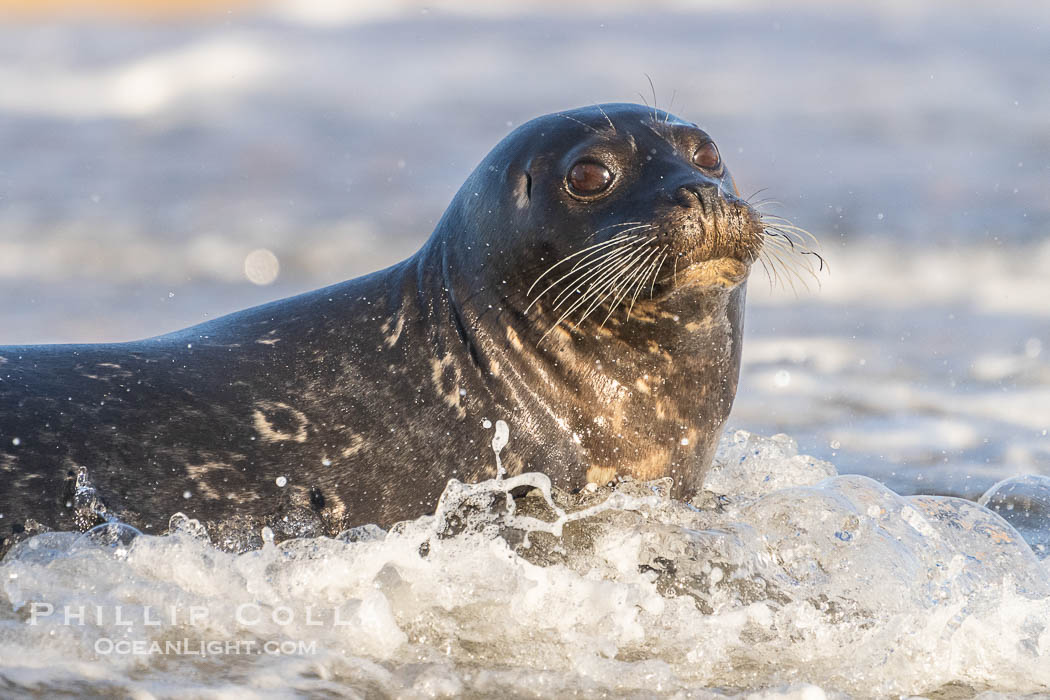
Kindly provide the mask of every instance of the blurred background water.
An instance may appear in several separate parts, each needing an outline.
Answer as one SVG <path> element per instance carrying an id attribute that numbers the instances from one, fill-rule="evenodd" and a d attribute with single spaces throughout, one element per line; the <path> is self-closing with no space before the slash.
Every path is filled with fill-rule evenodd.
<path id="1" fill-rule="evenodd" d="M 469 171 L 512 127 L 541 114 L 595 102 L 647 100 L 698 123 L 713 135 L 745 195 L 758 190 L 782 203 L 774 210 L 818 235 L 831 270 L 806 290 L 771 286 L 758 269 L 751 282 L 742 381 L 730 426 L 763 433 L 788 432 L 805 452 L 834 461 L 840 471 L 869 474 L 899 491 L 977 495 L 998 479 L 1020 473 L 1050 474 L 1050 88 L 1050 5 L 1039 3 L 792 2 L 446 3 L 289 0 L 273 3 L 3 2 L 0 14 L 0 343 L 124 340 L 162 333 L 234 310 L 355 276 L 400 260 L 418 248 Z"/>

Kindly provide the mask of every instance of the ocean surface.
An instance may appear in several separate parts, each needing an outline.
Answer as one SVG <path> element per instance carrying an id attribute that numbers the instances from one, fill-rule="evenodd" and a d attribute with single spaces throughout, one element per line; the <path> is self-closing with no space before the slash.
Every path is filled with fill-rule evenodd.
<path id="1" fill-rule="evenodd" d="M 578 517 L 594 535 L 551 543 L 551 528 L 496 512 L 453 534 L 440 513 L 387 533 L 362 530 L 334 540 L 301 540 L 238 556 L 216 552 L 190 523 L 176 537 L 48 535 L 32 540 L 0 564 L 0 696 L 214 697 L 675 696 L 796 696 L 1050 694 L 1050 578 L 1045 557 L 1050 498 L 1050 5 L 1031 3 L 680 2 L 507 6 L 292 0 L 161 22 L 111 16 L 0 19 L 0 343 L 124 340 L 152 335 L 377 269 L 414 253 L 472 167 L 512 128 L 533 116 L 594 102 L 647 101 L 698 123 L 714 137 L 742 192 L 776 200 L 772 210 L 816 234 L 829 265 L 805 286 L 770 282 L 758 268 L 750 281 L 741 385 L 705 503 L 668 502 L 658 485 L 639 485 L 605 510 Z M 287 653 L 120 653 L 116 644 L 173 641 L 288 642 Z M 468 492 L 481 499 L 505 486 L 491 484 Z"/>

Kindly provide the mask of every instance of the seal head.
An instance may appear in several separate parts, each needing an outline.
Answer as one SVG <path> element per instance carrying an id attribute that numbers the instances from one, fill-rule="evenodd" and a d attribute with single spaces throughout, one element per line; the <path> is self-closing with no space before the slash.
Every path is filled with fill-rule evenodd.
<path id="1" fill-rule="evenodd" d="M 762 218 L 740 195 L 713 139 L 698 126 L 661 111 L 630 104 L 606 104 L 546 116 L 524 124 L 496 147 L 465 183 L 428 246 L 441 248 L 447 285 L 458 292 L 458 307 L 476 356 L 517 390 L 505 405 L 521 445 L 524 436 L 539 445 L 560 441 L 580 447 L 575 454 L 529 456 L 529 468 L 539 465 L 567 488 L 624 476 L 639 478 L 675 477 L 678 495 L 687 495 L 699 485 L 734 399 L 739 370 L 745 280 L 764 243 Z M 518 405 L 535 402 L 524 417 L 545 415 L 554 423 L 515 419 Z"/>

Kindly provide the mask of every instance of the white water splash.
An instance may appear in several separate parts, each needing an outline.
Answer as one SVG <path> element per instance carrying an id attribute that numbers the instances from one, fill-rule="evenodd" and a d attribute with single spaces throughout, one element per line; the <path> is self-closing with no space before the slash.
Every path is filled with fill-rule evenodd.
<path id="1" fill-rule="evenodd" d="M 761 692 L 766 696 L 816 697 L 840 693 L 868 696 L 931 693 L 946 688 L 1039 694 L 1050 689 L 1050 584 L 1047 567 L 1006 519 L 972 502 L 946 497 L 903 497 L 862 476 L 836 476 L 831 465 L 800 456 L 786 435 L 766 439 L 739 431 L 724 438 L 705 493 L 689 505 L 669 498 L 667 482 L 631 483 L 571 496 L 557 492 L 543 474 L 527 473 L 471 485 L 451 481 L 435 514 L 398 524 L 388 532 L 368 525 L 333 538 L 300 538 L 276 544 L 268 532 L 262 549 L 238 555 L 215 550 L 199 523 L 176 514 L 168 537 L 123 532 L 114 540 L 71 533 L 46 533 L 22 542 L 0 565 L 0 679 L 29 695 L 106 689 L 110 693 L 196 694 L 220 684 L 249 697 L 356 692 L 427 697 L 518 694 L 641 697 Z M 1047 519 L 1023 505 L 1047 496 L 1047 479 L 1002 484 L 984 500 L 1007 515 L 1026 513 L 1028 538 L 1050 534 Z M 506 446 L 510 430 L 498 426 L 492 445 L 497 457 Z M 203 639 L 227 645 L 196 654 Z"/>
<path id="2" fill-rule="evenodd" d="M 509 441 L 509 426 L 504 420 L 497 420 L 495 426 L 494 434 L 491 443 L 492 449 L 494 453 L 497 467 L 497 479 L 501 479 L 505 476 L 506 471 L 502 464 L 501 457 L 501 452 Z"/>

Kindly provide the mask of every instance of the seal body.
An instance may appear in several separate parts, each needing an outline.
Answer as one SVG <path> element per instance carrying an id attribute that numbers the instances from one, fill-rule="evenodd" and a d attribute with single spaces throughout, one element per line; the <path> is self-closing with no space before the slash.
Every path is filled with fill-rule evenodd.
<path id="1" fill-rule="evenodd" d="M 510 473 L 544 471 L 563 489 L 624 477 L 673 477 L 678 496 L 698 488 L 732 404 L 738 378 L 746 276 L 762 245 L 761 219 L 739 196 L 709 137 L 694 125 L 648 107 L 615 103 L 540 117 L 515 130 L 488 155 L 464 184 L 428 241 L 416 255 L 386 270 L 147 340 L 115 344 L 0 347 L 0 531 L 8 541 L 39 528 L 85 529 L 112 517 L 154 534 L 167 530 L 170 516 L 179 511 L 213 529 L 232 522 L 294 534 L 334 534 L 354 524 L 390 524 L 432 511 L 449 478 L 473 482 L 496 475 L 487 429 L 499 418 L 512 426 L 504 463 Z M 246 540 L 218 537 L 220 547 L 245 548 Z"/>

